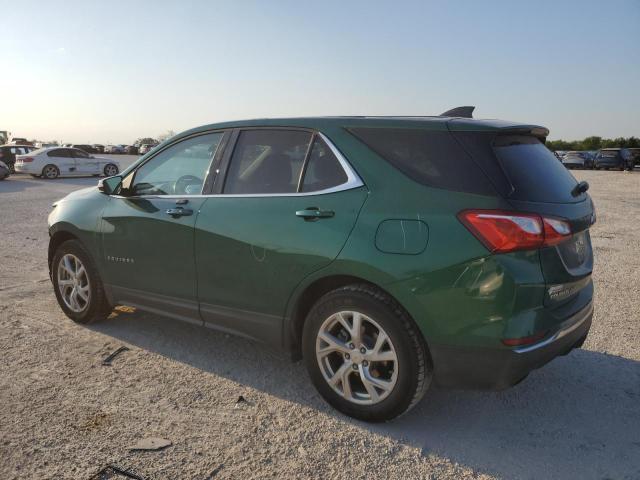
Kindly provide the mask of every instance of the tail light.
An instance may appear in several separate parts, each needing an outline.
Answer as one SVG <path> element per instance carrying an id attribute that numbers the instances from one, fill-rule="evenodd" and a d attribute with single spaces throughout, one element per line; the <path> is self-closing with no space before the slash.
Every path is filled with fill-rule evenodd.
<path id="1" fill-rule="evenodd" d="M 571 236 L 571 226 L 564 220 L 546 217 L 536 214 L 495 210 L 466 210 L 458 213 L 458 218 L 491 253 L 504 253 L 516 251 L 537 249 L 558 244 Z"/>
<path id="2" fill-rule="evenodd" d="M 33 157 L 20 157 L 20 160 L 24 163 L 29 163 L 34 161 Z"/>

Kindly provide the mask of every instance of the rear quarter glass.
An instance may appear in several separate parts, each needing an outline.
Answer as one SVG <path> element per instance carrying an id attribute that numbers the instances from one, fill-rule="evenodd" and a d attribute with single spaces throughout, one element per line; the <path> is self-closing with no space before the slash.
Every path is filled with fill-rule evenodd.
<path id="1" fill-rule="evenodd" d="M 481 169 L 448 131 L 436 131 L 418 128 L 356 127 L 352 127 L 347 130 L 378 155 L 413 180 L 426 186 L 480 195 L 497 196 L 497 191 Z"/>

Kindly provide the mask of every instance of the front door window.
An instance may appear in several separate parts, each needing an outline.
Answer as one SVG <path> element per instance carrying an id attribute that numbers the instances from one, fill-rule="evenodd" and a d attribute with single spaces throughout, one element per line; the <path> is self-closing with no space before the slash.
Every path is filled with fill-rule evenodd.
<path id="1" fill-rule="evenodd" d="M 140 167 L 133 175 L 131 185 L 129 189 L 132 195 L 136 196 L 181 195 L 192 195 L 201 194 L 204 182 L 213 158 L 223 136 L 223 132 L 217 132 L 190 138 L 174 145 L 162 151 Z"/>

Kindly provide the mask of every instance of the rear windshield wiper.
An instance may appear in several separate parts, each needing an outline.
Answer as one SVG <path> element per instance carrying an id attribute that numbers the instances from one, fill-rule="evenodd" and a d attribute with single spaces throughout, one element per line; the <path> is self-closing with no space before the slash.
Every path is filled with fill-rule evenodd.
<path id="1" fill-rule="evenodd" d="M 589 185 L 588 182 L 584 181 L 580 181 L 572 190 L 571 192 L 572 196 L 576 197 L 583 193 L 584 193 L 589 189 Z"/>

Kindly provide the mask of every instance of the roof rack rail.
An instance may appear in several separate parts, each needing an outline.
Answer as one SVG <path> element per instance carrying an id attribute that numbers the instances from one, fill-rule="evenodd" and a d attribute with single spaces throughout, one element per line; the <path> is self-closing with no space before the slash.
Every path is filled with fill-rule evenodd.
<path id="1" fill-rule="evenodd" d="M 461 106 L 449 110 L 439 115 L 439 116 L 444 117 L 456 117 L 469 118 L 473 118 L 472 114 L 476 106 Z"/>

